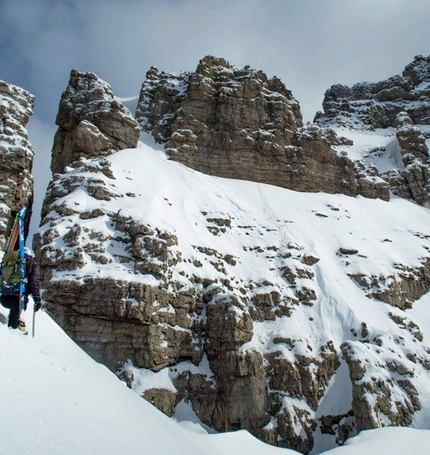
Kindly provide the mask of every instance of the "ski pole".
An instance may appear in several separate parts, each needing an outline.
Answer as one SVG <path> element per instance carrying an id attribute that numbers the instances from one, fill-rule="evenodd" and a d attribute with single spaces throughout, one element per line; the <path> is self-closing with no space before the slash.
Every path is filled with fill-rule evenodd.
<path id="1" fill-rule="evenodd" d="M 35 334 L 35 319 L 36 311 L 33 310 L 32 328 L 32 338 L 34 338 Z"/>

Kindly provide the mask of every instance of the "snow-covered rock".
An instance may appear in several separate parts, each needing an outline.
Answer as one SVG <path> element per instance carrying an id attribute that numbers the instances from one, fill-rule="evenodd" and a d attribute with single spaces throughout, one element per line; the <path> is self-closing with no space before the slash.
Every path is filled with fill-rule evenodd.
<path id="1" fill-rule="evenodd" d="M 68 86 L 62 95 L 56 121 L 58 128 L 54 141 L 52 162 L 51 167 L 53 173 L 63 173 L 65 167 L 70 165 L 82 158 L 98 157 L 112 153 L 113 151 L 136 146 L 140 133 L 137 123 L 132 116 L 129 110 L 116 100 L 109 85 L 92 73 L 83 73 L 72 69 Z"/>
<path id="2" fill-rule="evenodd" d="M 34 243 L 42 269 L 43 296 L 50 314 L 81 347 L 111 372 L 85 357 L 44 312 L 38 314 L 39 336 L 33 341 L 5 328 L 5 311 L 0 308 L 0 363 L 8 369 L 0 378 L 1 413 L 0 444 L 4 453 L 56 453 L 58 440 L 67 453 L 137 453 L 149 447 L 150 451 L 202 453 L 277 453 L 243 432 L 217 437 L 194 437 L 125 389 L 113 372 L 136 393 L 176 420 L 186 410 L 201 433 L 245 429 L 267 443 L 313 454 L 347 441 L 344 453 L 373 453 L 367 446 L 394 453 L 416 450 L 424 454 L 429 435 L 417 429 L 429 429 L 430 415 L 430 163 L 430 57 L 419 56 L 398 75 L 381 82 L 331 86 L 313 125 L 303 125 L 298 102 L 281 81 L 247 67 L 238 69 L 223 59 L 209 56 L 201 60 L 196 71 L 172 74 L 150 69 L 141 90 L 135 118 L 113 93 L 109 85 L 94 74 L 73 70 L 59 107 L 52 165 L 53 176 L 44 203 L 41 226 Z M 33 109 L 34 95 L 0 80 L 0 248 L 9 232 L 13 212 L 25 205 L 31 215 L 33 151 L 25 128 Z M 164 145 L 165 150 L 138 142 L 141 129 Z M 388 426 L 410 426 L 414 429 L 368 430 Z M 154 437 L 161 428 L 167 429 L 171 439 Z M 35 426 L 34 415 L 44 418 Z M 398 443 L 403 433 L 408 444 Z"/>
<path id="3" fill-rule="evenodd" d="M 303 126 L 299 103 L 279 78 L 268 78 L 265 73 L 247 67 L 240 69 L 233 66 L 224 59 L 207 56 L 199 62 L 195 72 L 171 74 L 151 68 L 142 87 L 136 112 L 136 116 L 144 131 L 151 132 L 157 142 L 164 143 L 169 157 L 199 171 L 216 176 L 261 182 L 299 191 L 314 192 L 341 193 L 353 196 L 360 194 L 366 197 L 389 199 L 388 184 L 364 166 L 358 167 L 347 157 L 336 153 L 318 126 Z"/>
<path id="4" fill-rule="evenodd" d="M 34 96 L 19 87 L 0 81 L 0 247 L 4 246 L 10 231 L 14 213 L 24 206 L 28 207 L 28 221 L 30 215 L 33 196 L 33 178 L 31 174 L 34 153 L 28 138 L 28 134 L 25 127 L 32 112 L 34 101 Z"/>
<path id="5" fill-rule="evenodd" d="M 315 122 L 322 126 L 342 126 L 357 129 L 369 129 L 386 128 L 395 126 L 397 114 L 405 110 L 411 118 L 414 124 L 421 124 L 430 125 L 430 56 L 424 57 L 420 55 L 415 57 L 412 63 L 406 66 L 402 74 L 394 76 L 384 81 L 373 83 L 363 82 L 350 87 L 340 84 L 334 85 L 326 91 L 323 102 L 324 112 L 318 112 L 315 117 Z"/>
<path id="6" fill-rule="evenodd" d="M 430 217 L 428 210 L 401 198 L 386 201 L 318 193 L 300 193 L 268 185 L 208 176 L 166 159 L 165 153 L 141 144 L 137 148 L 123 150 L 99 159 L 82 161 L 82 166 L 59 176 L 51 183 L 36 246 L 42 264 L 44 295 L 51 315 L 87 352 L 121 376 L 132 389 L 171 415 L 182 399 L 189 403 L 203 423 L 222 432 L 244 427 L 266 442 L 307 452 L 340 443 L 360 430 L 385 425 L 414 425 L 420 428 L 430 413 L 430 404 L 426 391 L 430 386 L 430 330 L 425 322 L 428 306 L 430 239 L 427 234 Z"/>
<path id="7" fill-rule="evenodd" d="M 426 142 L 426 138 L 422 130 L 413 124 L 412 120 L 406 112 L 400 112 L 396 118 L 397 129 L 396 135 L 404 168 L 404 179 L 410 192 L 410 197 L 418 203 L 430 208 L 430 178 L 429 151 Z M 396 187 L 393 187 L 391 191 L 396 192 Z M 401 189 L 398 195 L 402 196 Z"/>
<path id="8" fill-rule="evenodd" d="M 224 60 L 206 56 L 195 71 L 173 75 L 151 68 L 142 88 L 136 114 L 141 127 L 166 146 L 163 152 L 146 133 L 141 138 L 152 145 L 136 144 L 136 122 L 116 100 L 108 85 L 94 75 L 72 71 L 71 82 L 63 96 L 57 121 L 60 126 L 54 146 L 52 169 L 57 170 L 45 196 L 41 225 L 34 244 L 41 263 L 44 295 L 50 314 L 93 358 L 109 367 L 135 391 L 170 416 L 183 405 L 191 407 L 202 424 L 221 432 L 245 428 L 265 442 L 309 453 L 339 444 L 365 429 L 391 425 L 425 427 L 430 415 L 430 328 L 427 324 L 430 282 L 430 212 L 410 199 L 426 206 L 428 141 L 429 127 L 414 125 L 409 114 L 399 110 L 392 128 L 364 129 L 359 116 L 356 130 L 329 121 L 303 127 L 298 103 L 281 82 L 249 68 L 237 69 Z M 407 70 L 409 80 L 425 84 L 427 59 Z M 130 147 L 113 130 L 132 138 Z M 102 129 L 113 122 L 114 129 Z M 389 185 L 394 196 L 389 200 Z"/>
<path id="9" fill-rule="evenodd" d="M 315 116 L 315 121 L 322 129 L 332 144 L 334 149 L 354 160 L 357 166 L 361 165 L 365 168 L 375 168 L 374 176 L 383 179 L 388 185 L 391 192 L 398 196 L 413 200 L 421 205 L 430 207 L 430 169 L 428 164 L 430 131 L 430 57 L 417 56 L 404 70 L 402 74 L 377 83 L 358 83 L 351 88 L 341 85 L 334 85 L 326 92 L 323 103 L 324 113 L 320 112 Z M 363 138 L 378 137 L 379 144 L 368 144 L 363 148 Z M 383 137 L 391 137 L 395 128 L 395 140 L 384 140 Z"/>
<path id="10" fill-rule="evenodd" d="M 36 338 L 24 337 L 20 333 L 6 328 L 6 311 L 0 305 L 0 364 L 4 367 L 0 379 L 0 395 L 2 424 L 0 428 L 1 455 L 55 455 L 59 453 L 87 455 L 116 455 L 121 452 L 130 455 L 140 455 L 142 451 L 160 455 L 289 455 L 298 455 L 296 451 L 274 447 L 261 442 L 244 430 L 221 434 L 212 434 L 199 420 L 188 404 L 183 401 L 178 404 L 173 420 L 168 418 L 155 408 L 128 389 L 107 369 L 93 360 L 74 344 L 45 312 L 37 313 Z M 430 431 L 407 428 L 381 428 L 363 432 L 347 441 L 346 446 L 327 451 L 326 455 L 379 455 L 383 453 L 390 455 L 424 455 L 430 443 Z M 31 309 L 26 316 L 31 320 Z"/>

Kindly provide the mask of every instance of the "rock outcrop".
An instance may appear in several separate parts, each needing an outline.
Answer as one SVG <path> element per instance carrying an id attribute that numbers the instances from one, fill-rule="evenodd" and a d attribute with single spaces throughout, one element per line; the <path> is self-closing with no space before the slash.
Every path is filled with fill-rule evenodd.
<path id="1" fill-rule="evenodd" d="M 364 131 L 387 130 L 387 137 L 391 134 L 390 129 L 396 129 L 396 142 L 392 148 L 397 156 L 390 156 L 394 166 L 387 171 L 385 164 L 383 171 L 375 174 L 384 180 L 392 193 L 403 198 L 413 200 L 423 206 L 430 207 L 429 155 L 427 142 L 430 136 L 430 57 L 418 56 L 404 70 L 402 74 L 377 83 L 356 83 L 352 88 L 338 84 L 327 90 L 323 103 L 324 113 L 320 112 L 315 116 L 315 122 L 323 129 L 324 133 L 335 147 L 341 145 L 353 146 L 353 140 L 341 142 L 333 129 L 343 130 L 342 133 L 348 135 L 348 130 Z M 369 152 L 375 156 L 388 155 L 386 147 L 377 147 Z M 329 131 L 333 131 L 332 138 Z"/>
<path id="2" fill-rule="evenodd" d="M 4 246 L 10 231 L 14 213 L 24 206 L 28 207 L 27 218 L 28 222 L 31 215 L 31 208 L 33 200 L 33 178 L 31 174 L 34 154 L 25 128 L 31 115 L 34 104 L 34 96 L 19 87 L 0 81 L 0 248 Z"/>
<path id="3" fill-rule="evenodd" d="M 251 226 L 227 214 L 204 214 L 211 245 L 238 229 L 249 241 L 241 258 L 223 253 L 196 237 L 191 246 L 192 256 L 184 250 L 183 240 L 173 233 L 108 208 L 119 200 L 125 208 L 135 196 L 122 194 L 116 186 L 115 173 L 108 173 L 109 158 L 87 161 L 82 167 L 57 176 L 50 186 L 44 208 L 44 218 L 34 246 L 40 257 L 44 295 L 50 315 L 93 357 L 115 371 L 133 388 L 141 369 L 170 375 L 173 390 L 162 387 L 144 389 L 141 394 L 169 416 L 177 403 L 186 400 L 204 423 L 219 431 L 228 431 L 245 428 L 267 441 L 309 452 L 313 446 L 313 432 L 317 426 L 315 415 L 319 401 L 339 365 L 339 353 L 331 343 L 292 360 L 284 355 L 285 348 L 303 350 L 307 340 L 278 338 L 274 341 L 277 348 L 267 353 L 244 347 L 255 337 L 255 322 L 264 323 L 292 313 L 297 305 L 311 306 L 316 298 L 313 267 L 319 259 L 299 252 L 297 244 L 257 249 L 253 247 L 254 229 L 267 230 L 268 234 L 276 230 L 257 226 Z M 250 282 L 234 278 L 238 262 L 250 261 L 256 255 L 266 256 L 272 265 L 279 260 L 273 282 Z M 83 191 L 88 194 L 88 203 L 68 203 L 66 197 Z M 310 409 L 305 412 L 296 406 L 286 407 L 285 400 L 290 395 Z M 87 210 L 92 201 L 100 202 L 105 208 Z M 306 432 L 306 437 L 296 432 L 298 418 Z M 280 420 L 277 428 L 265 428 L 273 418 Z M 60 226 L 65 220 L 68 227 L 65 233 Z M 101 222 L 108 230 L 99 230 Z M 100 192 L 91 191 L 96 186 Z"/>
<path id="4" fill-rule="evenodd" d="M 395 194 L 408 199 L 413 199 L 419 204 L 430 208 L 430 178 L 429 151 L 426 142 L 426 138 L 421 129 L 414 125 L 409 115 L 405 112 L 400 112 L 396 118 L 396 138 L 398 142 L 399 150 L 403 162 L 404 170 L 395 172 L 388 172 L 385 179 L 389 181 L 391 191 Z"/>
<path id="5" fill-rule="evenodd" d="M 108 155 L 116 150 L 136 147 L 140 134 L 138 126 L 128 109 L 115 99 L 110 86 L 105 82 L 92 73 L 83 73 L 72 69 L 68 86 L 62 95 L 56 120 L 58 127 L 54 140 L 54 144 L 52 152 L 53 157 L 51 167 L 53 173 L 63 173 L 65 166 L 69 166 L 83 158 L 91 158 Z"/>
<path id="6" fill-rule="evenodd" d="M 377 83 L 358 83 L 351 87 L 339 84 L 333 86 L 326 91 L 323 102 L 323 112 L 318 112 L 315 117 L 315 122 L 322 126 L 331 125 L 345 126 L 357 129 L 369 129 L 395 127 L 397 114 L 405 110 L 411 118 L 414 124 L 421 124 L 430 125 L 430 57 L 416 56 L 413 62 L 406 66 L 402 74 Z"/>
<path id="7" fill-rule="evenodd" d="M 421 363 L 426 369 L 430 369 L 427 354 L 423 360 L 420 355 L 415 354 L 411 357 L 400 355 L 395 358 L 392 354 L 394 345 L 403 343 L 403 338 L 382 335 L 364 343 L 356 342 L 347 342 L 342 345 L 342 351 L 349 368 L 349 372 L 353 386 L 353 393 L 352 408 L 355 418 L 356 427 L 358 431 L 375 428 L 381 426 L 410 426 L 414 412 L 421 409 L 421 404 L 418 392 L 413 383 L 414 377 L 419 374 L 416 365 Z"/>
<path id="8" fill-rule="evenodd" d="M 354 142 L 318 125 L 302 126 L 298 103 L 278 79 L 268 79 L 263 73 L 246 68 L 238 70 L 221 59 L 205 57 L 195 72 L 172 75 L 151 68 L 146 77 L 136 115 L 142 128 L 164 144 L 169 158 L 142 145 L 132 149 L 137 143 L 136 123 L 114 97 L 107 85 L 94 75 L 74 72 L 60 105 L 52 168 L 54 172 L 42 210 L 42 223 L 33 243 L 41 262 L 44 295 L 49 313 L 79 345 L 123 379 L 129 387 L 170 416 L 180 402 L 190 406 L 202 422 L 220 432 L 244 428 L 268 443 L 310 453 L 320 432 L 337 444 L 364 429 L 387 425 L 409 425 L 425 403 L 420 396 L 430 385 L 430 348 L 415 318 L 405 312 L 430 289 L 430 238 L 424 228 L 430 220 L 423 208 L 396 198 L 389 203 L 341 195 L 388 199 L 388 182 L 363 160 L 353 160 L 336 147 L 350 148 Z M 405 169 L 416 179 L 389 185 L 425 203 L 427 154 L 425 139 L 404 114 L 396 114 L 397 138 Z M 338 193 L 333 195 L 301 195 L 279 188 L 247 182 L 226 182 L 190 169 L 225 177 L 263 182 L 300 191 Z M 411 217 L 398 217 L 398 202 L 410 205 Z M 371 225 L 364 238 L 360 229 L 364 212 Z M 403 251 L 406 243 L 409 254 L 393 259 L 393 252 Z M 397 223 L 380 221 L 382 212 Z M 415 229 L 413 220 L 420 218 L 422 225 Z"/>
<path id="9" fill-rule="evenodd" d="M 152 186 L 152 201 L 141 195 L 138 181 L 150 175 L 133 175 L 125 163 L 134 161 L 119 154 L 83 162 L 81 167 L 57 176 L 50 186 L 44 209 L 44 218 L 35 243 L 42 268 L 44 296 L 50 315 L 94 358 L 116 372 L 134 390 L 170 416 L 181 400 L 189 404 L 203 423 L 221 432 L 244 428 L 269 443 L 309 453 L 315 446 L 315 433 L 320 431 L 341 443 L 359 430 L 386 425 L 409 425 L 421 404 L 418 378 L 430 369 L 430 350 L 416 321 L 402 313 L 430 288 L 428 261 L 420 267 L 392 268 L 392 276 L 372 282 L 372 277 L 352 277 L 364 290 L 360 290 L 348 277 L 350 269 L 370 269 L 362 251 L 346 246 L 332 252 L 333 263 L 319 257 L 297 235 L 303 228 L 279 214 L 257 222 L 243 206 L 248 195 L 224 205 L 226 212 L 186 212 L 186 219 L 178 218 L 178 207 L 193 200 L 185 190 L 193 178 L 181 167 L 177 180 L 188 182 L 177 189 L 180 199 L 169 197 L 164 184 Z M 347 235 L 359 221 L 360 208 L 355 212 L 328 205 L 326 213 L 314 212 L 315 220 L 343 225 Z M 178 232 L 157 225 L 128 208 L 144 205 L 173 212 Z M 406 242 L 412 251 L 423 244 L 430 252 L 430 237 L 405 229 L 399 248 Z M 328 395 L 342 405 L 342 413 L 321 415 L 320 409 Z M 387 238 L 398 231 L 380 223 L 374 238 Z M 206 190 L 205 207 L 213 207 L 221 191 L 218 183 L 216 195 Z M 131 181 L 136 180 L 135 193 L 125 192 L 121 184 L 123 174 Z M 260 273 L 245 279 L 247 265 L 258 263 Z M 351 379 L 351 395 L 344 382 L 336 396 L 336 381 L 345 381 L 347 370 Z M 392 246 L 387 240 L 385 256 L 377 258 L 391 264 Z M 135 162 L 143 162 L 147 150 L 134 150 Z M 334 288 L 324 271 L 326 267 L 333 272 Z M 263 193 L 262 206 L 274 211 Z M 352 313 L 348 299 L 360 301 Z M 343 331 L 332 331 L 344 320 Z M 161 167 L 155 181 L 168 169 Z M 238 245 L 227 252 L 224 245 Z M 339 279 L 342 289 L 336 294 Z M 384 320 L 381 311 L 388 312 Z"/>
<path id="10" fill-rule="evenodd" d="M 357 165 L 347 157 L 336 154 L 318 126 L 302 126 L 302 118 L 299 105 L 292 94 L 278 78 L 269 79 L 264 73 L 249 68 L 237 69 L 223 59 L 208 56 L 201 60 L 195 72 L 170 74 L 151 68 L 142 87 L 135 116 L 144 130 L 152 133 L 156 141 L 163 143 L 170 158 L 202 172 L 216 176 L 261 182 L 299 191 L 314 192 L 341 193 L 353 196 L 360 194 L 366 197 L 389 200 L 388 185 L 364 167 Z"/>
<path id="11" fill-rule="evenodd" d="M 362 378 L 355 379 L 354 360 L 364 358 L 357 347 L 373 343 L 374 362 L 366 367 L 366 378 L 385 373 L 384 379 L 393 378 L 395 389 L 384 391 L 384 410 L 397 399 L 403 384 L 408 391 L 398 417 L 392 416 L 392 424 L 408 424 L 419 400 L 409 383 L 398 382 L 396 366 L 389 367 L 394 357 L 400 355 L 404 366 L 417 376 L 430 362 L 425 342 L 416 321 L 401 316 L 401 310 L 388 300 L 372 303 L 373 296 L 361 291 L 361 307 L 384 305 L 392 310 L 387 320 L 398 340 L 415 340 L 417 358 L 408 357 L 409 346 L 390 342 L 383 356 L 379 356 L 376 338 L 381 335 L 371 316 L 361 320 L 348 310 L 344 300 L 357 286 L 348 287 L 348 266 L 345 271 L 341 295 L 326 297 L 328 284 L 321 279 L 324 268 L 336 269 L 336 280 L 342 279 L 342 271 L 319 257 L 297 238 L 300 228 L 280 214 L 258 222 L 243 208 L 246 198 L 233 200 L 222 212 L 187 212 L 187 220 L 174 219 L 180 233 L 155 224 L 127 207 L 153 206 L 155 211 L 174 211 L 192 200 L 189 192 L 178 199 L 168 195 L 165 184 L 151 186 L 152 200 L 140 195 L 138 179 L 150 177 L 145 174 L 134 175 L 125 164 L 134 160 L 119 154 L 83 162 L 81 167 L 57 176 L 50 186 L 44 209 L 43 223 L 36 238 L 35 248 L 40 258 L 45 299 L 50 315 L 91 355 L 114 371 L 137 392 L 170 416 L 180 401 L 188 403 L 203 423 L 219 431 L 246 428 L 264 441 L 308 453 L 314 446 L 314 433 L 322 431 L 340 443 L 360 429 L 378 426 L 385 421 L 384 413 L 376 414 L 371 398 L 360 406 Z M 319 409 L 328 392 L 346 367 L 344 358 L 348 362 L 353 393 L 336 396 L 343 408 L 342 413 L 319 415 Z M 330 205 L 326 213 L 314 212 L 315 220 L 346 223 L 347 230 L 357 223 L 357 215 Z M 331 339 L 338 306 L 351 322 L 337 338 L 352 343 L 354 352 Z M 367 268 L 365 255 L 356 249 L 343 247 L 339 257 L 332 251 L 335 262 L 358 260 L 357 268 Z M 410 289 L 408 305 L 422 294 L 421 283 L 412 276 L 401 287 Z M 430 245 L 430 240 L 405 231 L 404 242 Z M 123 174 L 136 183 L 135 193 L 124 191 L 121 184 Z M 205 206 L 212 207 L 221 194 L 219 184 L 215 194 L 206 193 Z M 245 278 L 244 269 L 260 260 L 255 278 Z M 143 162 L 146 152 L 136 148 L 134 161 Z M 321 330 L 321 315 L 328 311 L 327 330 Z M 178 180 L 194 181 L 181 167 Z M 168 169 L 160 168 L 156 181 Z M 270 211 L 268 199 L 261 203 Z M 187 184 L 176 191 L 182 195 Z M 415 388 L 413 377 L 406 377 Z M 377 232 L 388 237 L 390 232 Z"/>

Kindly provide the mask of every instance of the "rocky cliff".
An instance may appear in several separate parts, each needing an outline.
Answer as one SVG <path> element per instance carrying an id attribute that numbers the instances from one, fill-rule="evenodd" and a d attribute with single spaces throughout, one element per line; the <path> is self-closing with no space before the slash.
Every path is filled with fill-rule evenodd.
<path id="1" fill-rule="evenodd" d="M 396 118 L 399 112 L 406 111 L 414 124 L 430 125 L 430 57 L 416 56 L 412 62 L 406 66 L 402 74 L 391 77 L 387 80 L 375 83 L 359 83 L 351 87 L 339 84 L 334 85 L 327 90 L 324 96 L 323 105 L 324 112 L 317 113 L 314 120 L 321 125 L 327 124 L 331 126 L 335 124 L 352 128 L 368 129 L 396 127 Z"/>
<path id="2" fill-rule="evenodd" d="M 109 85 L 92 73 L 81 73 L 74 69 L 71 73 L 69 83 L 61 98 L 58 114 L 56 120 L 58 127 L 54 140 L 53 153 L 51 168 L 53 173 L 63 173 L 65 167 L 73 164 L 83 158 L 91 158 L 108 155 L 114 151 L 136 146 L 140 133 L 138 126 L 128 110 L 120 103 L 116 101 Z"/>
<path id="3" fill-rule="evenodd" d="M 341 193 L 353 196 L 360 194 L 366 197 L 389 199 L 388 185 L 365 167 L 334 151 L 318 125 L 303 126 L 299 104 L 282 82 L 276 77 L 269 79 L 265 73 L 246 67 L 239 70 L 223 59 L 209 56 L 201 60 L 195 72 L 171 74 L 151 68 L 142 86 L 136 116 L 144 131 L 151 132 L 156 141 L 163 143 L 170 158 L 202 172 L 217 176 L 261 182 L 299 191 L 314 192 Z"/>
<path id="4" fill-rule="evenodd" d="M 359 430 L 384 425 L 410 425 L 418 409 L 428 413 L 424 391 L 429 385 L 430 351 L 426 329 L 413 307 L 430 287 L 429 261 L 430 240 L 426 233 L 429 217 L 427 210 L 399 198 L 389 203 L 336 195 L 296 193 L 270 186 L 246 182 L 221 181 L 165 160 L 157 153 L 142 146 L 86 162 L 58 178 L 50 187 L 51 200 L 36 242 L 43 270 L 44 298 L 54 319 L 92 356 L 120 375 L 134 390 L 171 416 L 181 401 L 189 404 L 202 422 L 221 432 L 244 427 L 265 441 L 305 452 L 318 447 L 323 436 L 340 443 Z"/>
<path id="5" fill-rule="evenodd" d="M 428 162 L 429 157 L 430 119 L 430 57 L 417 56 L 404 70 L 402 74 L 377 83 L 359 83 L 350 88 L 340 84 L 332 86 L 325 94 L 323 104 L 324 113 L 320 112 L 315 116 L 315 121 L 324 131 L 328 129 L 349 137 L 355 136 L 351 131 L 372 132 L 383 130 L 386 137 L 395 134 L 395 141 L 365 150 L 368 154 L 364 161 L 375 163 L 396 153 L 398 159 L 392 160 L 390 167 L 383 165 L 377 174 L 389 184 L 390 191 L 398 196 L 413 200 L 430 208 L 430 170 Z M 341 150 L 349 157 L 350 151 L 346 146 Z M 350 138 L 350 146 L 354 142 Z"/>
<path id="6" fill-rule="evenodd" d="M 389 163 L 398 161 L 397 171 L 415 175 L 416 198 L 422 197 L 425 186 L 417 175 L 416 162 L 426 163 L 426 138 L 406 114 L 396 113 L 396 130 L 368 133 L 365 145 L 358 134 L 345 139 L 347 130 L 328 125 L 302 127 L 299 105 L 281 82 L 249 68 L 237 70 L 223 60 L 207 57 L 201 61 L 196 72 L 170 75 L 151 68 L 143 85 L 136 116 L 142 127 L 165 145 L 168 156 L 137 143 L 136 124 L 124 106 L 116 102 L 108 85 L 92 74 L 73 72 L 60 106 L 52 169 L 56 170 L 44 203 L 42 224 L 34 242 L 42 265 L 43 296 L 52 317 L 91 355 L 117 373 L 134 390 L 170 416 L 179 403 L 189 405 L 203 423 L 221 432 L 244 428 L 271 444 L 294 448 L 305 453 L 342 442 L 358 431 L 383 425 L 420 425 L 418 415 L 430 416 L 430 406 L 426 398 L 430 380 L 430 332 L 423 320 L 430 287 L 429 210 L 398 197 L 388 201 L 349 197 L 359 194 L 387 199 L 388 183 L 381 178 Z M 411 198 L 410 184 L 394 178 L 389 183 L 399 194 Z M 236 179 L 223 179 L 203 174 L 195 170 Z M 112 138 L 134 137 L 129 142 Z"/>
<path id="7" fill-rule="evenodd" d="M 27 220 L 30 220 L 33 197 L 33 178 L 31 174 L 34 154 L 25 127 L 32 112 L 34 101 L 34 96 L 19 87 L 0 81 L 0 248 L 4 246 L 9 235 L 14 213 L 24 206 L 28 207 Z"/>

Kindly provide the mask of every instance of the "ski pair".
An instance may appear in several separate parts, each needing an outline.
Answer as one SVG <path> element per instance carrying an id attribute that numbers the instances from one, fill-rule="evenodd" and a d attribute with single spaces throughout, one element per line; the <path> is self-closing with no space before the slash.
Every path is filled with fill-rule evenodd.
<path id="1" fill-rule="evenodd" d="M 24 257 L 25 239 L 24 230 L 26 207 L 22 207 L 16 214 L 10 237 L 7 242 L 5 248 L 5 253 L 7 253 L 14 250 L 18 240 L 19 262 L 19 274 L 20 278 L 19 287 L 19 310 L 20 314 L 25 308 L 25 302 L 24 300 L 26 272 L 25 267 Z M 32 337 L 35 335 L 35 312 L 33 312 Z M 23 333 L 27 334 L 28 332 Z"/>

